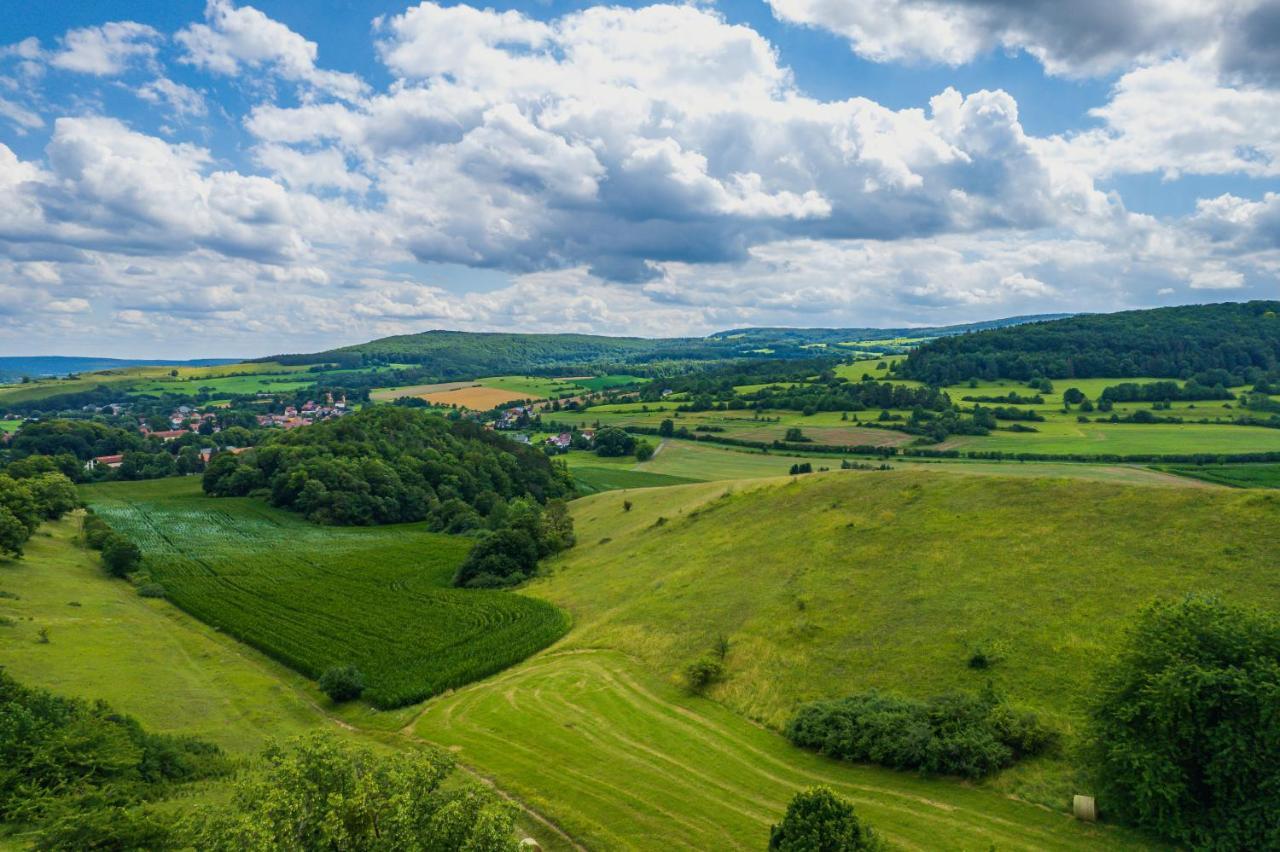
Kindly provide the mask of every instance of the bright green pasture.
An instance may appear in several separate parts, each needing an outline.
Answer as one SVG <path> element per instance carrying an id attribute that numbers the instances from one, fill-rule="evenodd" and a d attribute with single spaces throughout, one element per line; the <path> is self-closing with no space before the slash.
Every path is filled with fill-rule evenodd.
<path id="1" fill-rule="evenodd" d="M 1061 418 L 1041 423 L 1032 423 L 1038 433 L 1014 433 L 998 431 L 984 437 L 957 436 L 945 442 L 939 448 L 952 449 L 1015 452 L 1084 454 L 1121 454 L 1240 453 L 1280 451 L 1280 429 L 1246 426 L 1189 424 L 1144 424 L 1076 423 Z"/>
<path id="2" fill-rule="evenodd" d="M 14 419 L 15 420 L 0 420 L 0 432 L 16 432 L 22 427 L 22 421 Z"/>
<path id="3" fill-rule="evenodd" d="M 203 391 L 229 395 L 245 395 L 257 393 L 286 393 L 314 385 L 319 374 L 306 374 L 300 379 L 296 373 L 261 373 L 252 375 L 215 378 L 200 378 L 178 379 L 166 378 L 143 381 L 129 387 L 130 394 L 159 394 L 166 393 L 193 396 Z"/>
<path id="4" fill-rule="evenodd" d="M 685 664 L 710 651 L 718 632 L 730 636 L 729 679 L 710 694 L 748 718 L 780 727 L 800 702 L 875 687 L 923 697 L 952 688 L 980 689 L 989 679 L 1015 702 L 1034 708 L 1075 743 L 1092 677 L 1137 609 L 1155 597 L 1203 591 L 1246 602 L 1280 600 L 1280 542 L 1256 532 L 1280 524 L 1280 494 L 1220 489 L 1133 487 L 1076 479 L 956 475 L 938 471 L 842 471 L 761 482 L 726 482 L 627 492 L 629 512 L 616 492 L 595 495 L 573 502 L 579 545 L 551 562 L 548 578 L 536 580 L 527 590 L 571 611 L 576 626 L 560 648 L 613 648 L 639 659 L 654 675 L 675 681 Z M 1057 807 L 1072 790 L 1073 770 L 1065 755 L 1014 768 L 991 783 Z M 979 672 L 966 667 L 969 652 L 980 645 L 1000 658 L 993 668 Z"/>
<path id="5" fill-rule="evenodd" d="M 0 596 L 0 615 L 16 620 L 14 627 L 0 627 L 0 663 L 22 682 L 89 699 L 101 698 L 136 717 L 152 730 L 202 736 L 240 754 L 256 752 L 271 738 L 285 738 L 328 724 L 318 704 L 325 700 L 303 678 L 214 629 L 196 621 L 164 601 L 139 597 L 131 584 L 106 578 L 96 554 L 78 545 L 78 519 L 70 518 L 42 526 L 30 541 L 23 559 L 0 562 L 0 590 L 19 595 L 16 600 Z M 36 642 L 40 628 L 48 630 L 48 644 Z"/>
<path id="6" fill-rule="evenodd" d="M 528 376 L 499 376 L 477 379 L 476 383 L 486 386 L 527 395 L 529 398 L 548 399 L 573 394 L 598 391 L 607 388 L 647 381 L 646 379 L 626 374 L 610 374 L 601 376 L 564 378 L 552 378 Z"/>
<path id="7" fill-rule="evenodd" d="M 1066 815 L 952 782 L 830 761 L 792 747 L 783 739 L 707 699 L 692 697 L 649 675 L 617 651 L 585 650 L 543 655 L 513 670 L 430 703 L 414 729 L 421 738 L 455 749 L 461 760 L 503 780 L 503 784 L 556 820 L 588 848 L 616 850 L 759 850 L 767 846 L 770 825 L 779 820 L 791 796 L 810 785 L 827 784 L 852 800 L 863 818 L 900 847 L 920 849 L 1149 849 L 1128 833 L 1075 821 Z"/>
<path id="8" fill-rule="evenodd" d="M 469 539 L 427 532 L 421 525 L 350 528 L 321 527 L 249 498 L 209 498 L 201 495 L 196 477 L 133 483 L 110 483 L 84 488 L 87 502 L 115 528 L 139 544 L 144 553 L 143 569 L 164 585 L 175 604 L 309 676 L 317 677 L 330 665 L 355 664 L 367 680 L 366 699 L 380 707 L 409 704 L 507 667 L 559 638 L 569 625 L 556 608 L 505 592 L 452 589 L 448 583 L 470 546 Z"/>

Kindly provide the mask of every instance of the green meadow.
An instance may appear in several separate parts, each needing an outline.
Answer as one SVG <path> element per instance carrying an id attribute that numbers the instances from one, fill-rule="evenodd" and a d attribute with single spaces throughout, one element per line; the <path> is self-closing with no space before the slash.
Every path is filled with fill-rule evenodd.
<path id="1" fill-rule="evenodd" d="M 1223 537 L 1222 530 L 1262 530 L 1280 521 L 1280 495 L 1263 492 L 1142 487 L 1075 479 L 981 476 L 914 470 L 844 471 L 756 482 L 725 482 L 599 494 L 574 503 L 579 546 L 550 562 L 548 576 L 529 585 L 528 592 L 569 610 L 576 627 L 557 648 L 620 650 L 664 682 L 676 682 L 685 665 L 710 651 L 718 634 L 730 637 L 729 678 L 710 695 L 743 716 L 776 729 L 801 702 L 874 687 L 924 697 L 950 689 L 979 689 L 989 680 L 1014 702 L 1032 708 L 1076 743 L 1092 678 L 1125 623 L 1150 599 L 1198 591 L 1242 601 L 1280 600 L 1280 579 L 1273 570 L 1280 544 L 1260 534 Z M 1072 791 L 1076 773 L 1067 753 L 1030 762 L 996 777 L 990 786 L 1059 808 Z M 976 672 L 965 663 L 976 648 L 997 657 L 994 667 Z"/>
<path id="2" fill-rule="evenodd" d="M 1217 484 L 1239 488 L 1280 488 L 1280 464 L 1232 464 L 1230 465 L 1174 466 L 1162 469 L 1171 473 Z"/>

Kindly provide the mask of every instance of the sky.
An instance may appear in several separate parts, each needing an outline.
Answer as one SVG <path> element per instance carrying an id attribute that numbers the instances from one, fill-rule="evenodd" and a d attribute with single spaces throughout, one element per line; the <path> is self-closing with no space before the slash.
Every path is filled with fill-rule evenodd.
<path id="1" fill-rule="evenodd" d="M 0 353 L 169 358 L 234 357 L 317 351 L 382 336 L 436 329 L 694 336 L 742 326 L 916 326 L 1013 316 L 1278 297 L 1280 274 L 1280 0 L 769 0 L 603 5 L 561 0 L 480 5 L 353 0 L 114 0 L 110 3 L 9 3 L 0 19 Z"/>

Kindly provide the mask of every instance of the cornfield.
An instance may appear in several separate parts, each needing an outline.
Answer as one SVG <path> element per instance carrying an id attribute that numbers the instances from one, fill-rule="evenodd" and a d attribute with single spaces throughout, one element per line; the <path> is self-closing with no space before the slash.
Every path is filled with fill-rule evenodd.
<path id="1" fill-rule="evenodd" d="M 508 592 L 454 589 L 448 584 L 471 545 L 470 539 L 428 532 L 419 525 L 352 528 L 319 527 L 252 499 L 203 497 L 181 479 L 145 483 L 123 483 L 87 489 L 87 501 L 113 528 L 135 541 L 143 551 L 143 569 L 164 586 L 171 601 L 194 616 L 314 679 L 332 665 L 354 664 L 365 675 L 367 700 L 383 710 L 413 703 L 500 671 L 554 642 L 568 630 L 568 616 L 550 604 Z"/>

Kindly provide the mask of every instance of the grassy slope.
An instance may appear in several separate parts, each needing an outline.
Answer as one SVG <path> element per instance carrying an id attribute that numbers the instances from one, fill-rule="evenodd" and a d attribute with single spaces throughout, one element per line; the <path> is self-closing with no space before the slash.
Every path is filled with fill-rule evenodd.
<path id="1" fill-rule="evenodd" d="M 589 849 L 763 849 L 770 824 L 777 821 L 794 792 L 815 784 L 828 784 L 854 800 L 861 814 L 886 836 L 907 849 L 1111 849 L 1144 848 L 1130 834 L 1080 823 L 1064 815 L 954 782 L 829 761 L 802 751 L 712 701 L 689 696 L 656 679 L 617 651 L 584 650 L 545 654 L 495 678 L 432 702 L 414 728 L 420 736 L 456 749 L 460 758 L 496 774 L 509 788 L 554 817 Z"/>
<path id="2" fill-rule="evenodd" d="M 325 724 L 318 693 L 312 693 L 300 677 L 211 628 L 193 620 L 163 601 L 144 599 L 127 583 L 105 579 L 95 554 L 75 544 L 78 521 L 67 519 L 43 526 L 29 544 L 24 559 L 0 562 L 0 589 L 20 595 L 18 601 L 0 597 L 0 613 L 18 621 L 14 627 L 0 627 L 0 653 L 4 666 L 23 682 L 38 684 L 64 694 L 103 699 L 135 716 L 153 730 L 204 736 L 239 754 L 258 750 L 270 737 L 288 737 Z M 38 644 L 36 635 L 41 627 L 48 629 L 50 643 Z"/>
<path id="3" fill-rule="evenodd" d="M 84 488 L 86 499 L 106 520 L 144 548 L 144 568 L 167 588 L 172 599 L 186 610 L 315 678 L 331 665 L 354 663 L 364 674 L 369 687 L 365 696 L 380 706 L 399 706 L 492 673 L 551 643 L 568 628 L 563 615 L 544 604 L 501 592 L 452 589 L 450 578 L 471 545 L 469 539 L 426 532 L 421 524 L 366 528 L 324 528 L 253 499 L 205 498 L 195 477 L 132 483 L 110 483 Z"/>
<path id="4" fill-rule="evenodd" d="M 923 696 L 951 688 L 979 688 L 989 677 L 1015 701 L 1031 706 L 1069 734 L 1077 730 L 1090 678 L 1121 628 L 1139 606 L 1156 596 L 1206 590 L 1244 601 L 1280 600 L 1280 578 L 1273 570 L 1280 544 L 1256 533 L 1280 520 L 1280 496 L 1265 493 L 1129 487 L 1087 481 L 969 477 L 913 471 L 821 473 L 794 481 L 695 485 L 626 492 L 635 508 L 624 513 L 621 494 L 600 494 L 574 503 L 579 546 L 551 563 L 551 575 L 528 590 L 570 610 L 577 625 L 561 648 L 616 648 L 636 657 L 653 673 L 672 680 L 687 662 L 709 651 L 718 632 L 731 636 L 730 679 L 712 694 L 744 715 L 774 726 L 782 724 L 799 701 L 877 687 Z M 996 785 L 1056 805 L 1070 790 L 1068 765 L 1050 760 L 1013 770 Z M 991 670 L 975 673 L 964 664 L 971 646 L 984 644 L 1003 659 Z"/>

